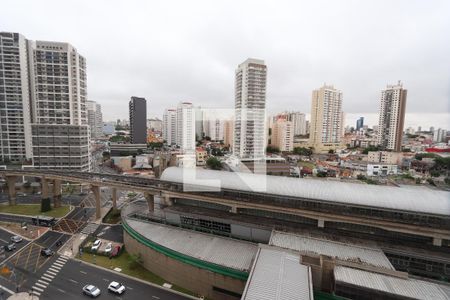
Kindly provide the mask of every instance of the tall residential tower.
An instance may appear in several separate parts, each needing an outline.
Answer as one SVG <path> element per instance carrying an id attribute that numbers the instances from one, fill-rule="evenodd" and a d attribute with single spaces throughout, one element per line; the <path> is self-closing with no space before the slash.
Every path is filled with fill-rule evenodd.
<path id="1" fill-rule="evenodd" d="M 343 124 L 342 103 L 342 92 L 331 86 L 324 85 L 320 88 L 313 91 L 312 96 L 310 132 L 310 144 L 316 151 L 320 152 L 338 148 L 341 142 Z"/>
<path id="2" fill-rule="evenodd" d="M 407 90 L 403 88 L 402 83 L 399 81 L 397 85 L 388 85 L 386 89 L 382 90 L 379 117 L 378 140 L 378 144 L 384 149 L 397 151 L 401 151 L 402 139 L 406 106 Z"/>
<path id="3" fill-rule="evenodd" d="M 146 99 L 144 98 L 136 97 L 132 96 L 129 105 L 129 115 L 131 142 L 133 144 L 147 144 L 147 118 Z"/>
<path id="4" fill-rule="evenodd" d="M 263 60 L 253 59 L 249 58 L 246 61 L 239 65 L 235 73 L 235 111 L 234 148 L 233 153 L 242 160 L 257 160 L 265 157 L 266 138 L 265 121 L 267 68 Z"/>

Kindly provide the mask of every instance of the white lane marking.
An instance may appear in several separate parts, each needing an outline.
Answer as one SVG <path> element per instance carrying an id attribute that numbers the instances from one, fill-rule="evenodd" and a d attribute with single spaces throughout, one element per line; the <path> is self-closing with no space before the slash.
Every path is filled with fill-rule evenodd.
<path id="1" fill-rule="evenodd" d="M 54 261 L 53 266 L 57 266 L 61 268 L 65 265 L 64 264 L 56 262 L 55 263 Z"/>
<path id="2" fill-rule="evenodd" d="M 107 282 L 109 281 L 109 280 L 105 278 L 102 279 Z"/>
<path id="3" fill-rule="evenodd" d="M 159 299 L 160 299 L 160 298 L 156 296 L 152 296 L 152 298 Z"/>
<path id="4" fill-rule="evenodd" d="M 57 275 L 58 271 L 56 270 L 51 271 L 51 268 L 50 268 L 45 272 L 51 274 L 55 276 Z"/>
<path id="5" fill-rule="evenodd" d="M 81 272 L 79 273 L 86 274 L 88 273 L 84 271 L 80 271 Z"/>
<path id="6" fill-rule="evenodd" d="M 45 281 L 44 281 L 40 279 L 38 279 L 38 282 L 42 284 L 47 285 L 50 283 Z"/>
<path id="7" fill-rule="evenodd" d="M 127 287 L 127 289 L 133 290 L 133 288 L 131 287 Z"/>
<path id="8" fill-rule="evenodd" d="M 48 274 L 43 274 L 42 277 L 44 280 L 44 277 L 48 277 L 52 280 L 55 276 Z"/>
<path id="9" fill-rule="evenodd" d="M 44 290 L 47 286 L 48 285 L 44 285 L 38 282 L 37 283 L 36 281 L 35 286 L 41 287 L 39 288 L 44 288 Z"/>
<path id="10" fill-rule="evenodd" d="M 78 281 L 71 279 L 68 280 L 72 282 L 74 282 L 72 283 L 78 284 Z"/>
<path id="11" fill-rule="evenodd" d="M 12 295 L 13 294 L 15 294 L 15 292 L 14 292 L 11 290 L 10 290 L 7 288 L 1 285 L 0 284 L 0 289 L 1 289 L 7 292 Z"/>
<path id="12" fill-rule="evenodd" d="M 7 241 L 3 239 L 0 238 L 1 241 L 5 243 L 9 244 L 9 241 Z"/>
<path id="13" fill-rule="evenodd" d="M 63 293 L 67 293 L 63 290 L 58 288 L 57 290 Z"/>
<path id="14" fill-rule="evenodd" d="M 43 292 L 44 290 L 35 286 L 31 287 L 35 290 L 40 291 L 38 292 Z"/>
<path id="15" fill-rule="evenodd" d="M 34 291 L 32 293 L 38 296 L 42 295 L 41 294 L 40 292 Z"/>
<path id="16" fill-rule="evenodd" d="M 68 259 L 68 258 L 64 256 L 60 256 L 57 260 L 65 261 L 65 263 Z"/>
<path id="17" fill-rule="evenodd" d="M 61 269 L 61 267 L 60 266 L 52 265 L 52 267 L 48 269 L 53 269 L 51 270 L 56 269 L 57 272 L 58 270 L 58 273 Z"/>

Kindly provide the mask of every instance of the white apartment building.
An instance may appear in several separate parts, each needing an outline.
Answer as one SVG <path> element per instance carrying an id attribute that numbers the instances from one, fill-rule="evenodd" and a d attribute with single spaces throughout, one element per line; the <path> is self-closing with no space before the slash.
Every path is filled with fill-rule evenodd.
<path id="1" fill-rule="evenodd" d="M 292 121 L 288 121 L 284 119 L 279 119 L 274 122 L 272 129 L 271 144 L 276 147 L 282 152 L 289 151 L 293 151 L 294 145 L 294 125 Z"/>
<path id="2" fill-rule="evenodd" d="M 341 138 L 343 134 L 343 122 L 342 103 L 343 99 L 342 92 L 331 86 L 324 85 L 320 88 L 313 91 L 312 96 L 310 132 L 310 144 L 316 151 L 320 152 L 338 148 L 341 143 Z"/>
<path id="3" fill-rule="evenodd" d="M 370 176 L 381 176 L 396 175 L 398 172 L 398 167 L 397 165 L 377 164 L 368 164 L 367 167 L 367 175 Z"/>
<path id="4" fill-rule="evenodd" d="M 30 96 L 27 48 L 27 41 L 23 35 L 16 33 L 0 32 L 0 161 L 19 163 L 32 158 L 31 132 Z"/>
<path id="5" fill-rule="evenodd" d="M 378 137 L 378 144 L 384 149 L 397 151 L 401 151 L 403 131 L 407 96 L 407 90 L 403 88 L 402 83 L 400 82 L 396 85 L 388 85 L 386 89 L 382 90 L 381 94 L 379 118 Z"/>
<path id="6" fill-rule="evenodd" d="M 162 127 L 163 139 L 166 141 L 167 145 L 175 145 L 177 142 L 177 121 L 176 119 L 177 113 L 176 109 L 166 109 L 163 115 L 163 122 Z"/>
<path id="7" fill-rule="evenodd" d="M 0 76 L 5 76 L 4 97 L 0 98 L 0 117 L 7 116 L 1 123 L 2 133 L 2 157 L 6 151 L 16 153 L 15 161 L 20 161 L 18 156 L 32 157 L 34 167 L 49 168 L 71 168 L 79 170 L 88 171 L 90 167 L 89 138 L 89 130 L 87 119 L 86 96 L 86 61 L 71 44 L 66 43 L 26 40 L 21 34 L 1 32 L 1 49 L 0 62 L 5 71 Z M 10 148 L 20 144 L 24 145 L 23 150 Z M 70 153 L 60 152 L 62 146 L 68 148 Z M 59 130 L 50 129 L 52 125 L 59 125 Z M 8 142 L 3 143 L 3 136 L 9 138 Z M 22 113 L 14 112 L 18 108 L 22 109 Z M 17 130 L 17 134 L 13 134 L 13 130 Z"/>
<path id="8" fill-rule="evenodd" d="M 306 122 L 306 117 L 304 113 L 298 112 L 293 112 L 289 113 L 289 121 L 293 122 L 294 130 L 294 135 L 304 135 L 307 133 Z"/>
<path id="9" fill-rule="evenodd" d="M 440 129 L 434 130 L 433 135 L 433 142 L 437 143 L 444 142 L 446 142 L 445 141 L 447 134 L 447 130 L 439 128 Z"/>
<path id="10" fill-rule="evenodd" d="M 93 101 L 88 100 L 87 103 L 86 101 L 87 105 L 88 124 L 90 128 L 91 139 L 94 139 L 99 138 L 103 136 L 103 121 L 101 109 L 101 105 Z"/>
<path id="11" fill-rule="evenodd" d="M 203 118 L 203 129 L 205 136 L 211 137 L 211 141 L 224 141 L 224 127 L 225 121 L 223 116 L 221 115 L 222 111 L 215 109 L 205 109 L 202 114 Z"/>
<path id="12" fill-rule="evenodd" d="M 266 136 L 266 130 L 265 121 L 267 68 L 263 60 L 253 59 L 249 58 L 244 62 L 239 65 L 235 73 L 235 115 L 234 146 L 233 153 L 242 160 L 256 160 L 265 158 Z"/>
<path id="13" fill-rule="evenodd" d="M 195 122 L 196 122 L 194 106 L 189 102 L 180 102 L 177 107 L 176 116 L 176 132 L 177 130 L 176 139 L 176 143 L 181 149 L 184 154 L 195 154 Z"/>

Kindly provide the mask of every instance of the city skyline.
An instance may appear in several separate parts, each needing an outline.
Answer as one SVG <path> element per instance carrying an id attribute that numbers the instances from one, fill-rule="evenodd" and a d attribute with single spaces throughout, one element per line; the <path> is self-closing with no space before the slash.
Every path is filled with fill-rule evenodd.
<path id="1" fill-rule="evenodd" d="M 139 27 L 141 39 L 130 40 L 125 35 L 120 44 L 110 35 L 117 33 L 109 22 L 121 14 L 116 8 L 108 8 L 108 20 L 102 18 L 104 25 L 95 30 L 89 25 L 98 22 L 98 14 L 92 14 L 100 3 L 93 4 L 92 10 L 83 11 L 83 23 L 78 24 L 78 14 L 65 13 L 50 5 L 46 7 L 46 13 L 54 12 L 56 18 L 64 19 L 64 27 L 50 30 L 51 22 L 33 22 L 40 14 L 30 14 L 31 10 L 39 12 L 42 8 L 29 2 L 30 9 L 23 12 L 14 3 L 5 8 L 2 18 L 2 30 L 20 32 L 31 39 L 66 41 L 74 44 L 88 61 L 89 99 L 97 102 L 104 107 L 105 120 L 125 118 L 124 109 L 130 96 L 138 94 L 152 102 L 147 115 L 161 117 L 167 102 L 191 101 L 197 106 L 216 108 L 233 108 L 234 67 L 247 57 L 257 57 L 265 60 L 268 67 L 267 114 L 274 114 L 282 110 L 310 112 L 310 91 L 324 83 L 340 86 L 345 98 L 342 111 L 351 114 L 378 113 L 379 90 L 387 84 L 401 80 L 409 88 L 408 107 L 405 123 L 406 128 L 417 123 L 423 126 L 448 127 L 449 72 L 445 66 L 450 46 L 447 40 L 449 21 L 443 12 L 448 10 L 448 3 L 436 1 L 432 9 L 419 2 L 403 2 L 389 3 L 390 11 L 385 11 L 383 3 L 372 3 L 361 7 L 357 4 L 346 5 L 317 3 L 296 5 L 289 11 L 282 6 L 268 3 L 259 6 L 260 17 L 252 17 L 254 22 L 231 24 L 223 19 L 237 19 L 250 10 L 251 5 L 244 5 L 241 12 L 236 12 L 226 5 L 203 3 L 201 10 L 191 11 L 196 8 L 185 7 L 184 15 L 160 14 L 167 19 L 182 18 L 173 24 L 162 27 L 151 25 L 161 19 L 157 14 L 166 9 L 166 4 L 156 7 L 131 5 L 122 7 L 124 13 L 138 15 L 151 9 L 152 18 L 134 18 L 140 20 L 124 24 L 121 33 Z M 331 22 L 339 20 L 340 25 L 333 28 L 320 26 L 320 18 L 315 19 L 314 14 L 319 8 Z M 426 124 L 411 118 L 418 112 L 434 123 Z M 198 26 L 200 21 L 191 20 L 192 15 L 200 20 L 209 15 L 210 26 Z M 406 24 L 414 25 L 418 30 L 412 36 Z M 188 18 L 191 25 L 179 28 L 184 18 Z M 221 33 L 222 41 L 214 37 L 216 30 Z M 381 14 L 385 22 L 380 24 L 376 16 Z M 287 38 L 294 34 L 299 37 L 297 41 Z M 249 32 L 260 32 L 260 35 L 249 36 Z M 329 43 L 333 43 L 333 48 L 322 48 Z M 135 27 L 134 22 L 144 26 Z M 184 47 L 177 47 L 181 41 Z"/>

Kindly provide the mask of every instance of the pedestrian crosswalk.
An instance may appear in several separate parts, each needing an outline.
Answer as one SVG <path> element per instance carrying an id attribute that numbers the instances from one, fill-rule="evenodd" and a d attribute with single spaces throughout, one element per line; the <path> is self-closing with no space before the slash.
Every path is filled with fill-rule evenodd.
<path id="1" fill-rule="evenodd" d="M 41 278 L 36 281 L 32 288 L 32 293 L 37 296 L 40 296 L 55 277 L 59 272 L 68 260 L 70 258 L 66 256 L 60 256 L 53 263 L 46 271 L 41 277 Z"/>

